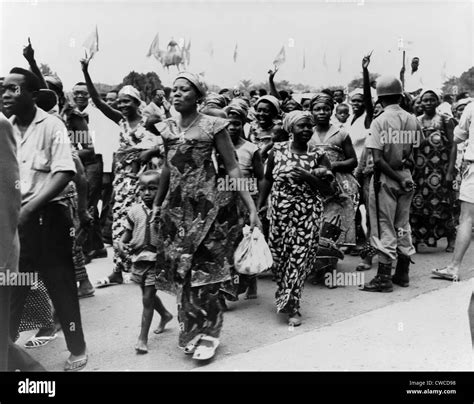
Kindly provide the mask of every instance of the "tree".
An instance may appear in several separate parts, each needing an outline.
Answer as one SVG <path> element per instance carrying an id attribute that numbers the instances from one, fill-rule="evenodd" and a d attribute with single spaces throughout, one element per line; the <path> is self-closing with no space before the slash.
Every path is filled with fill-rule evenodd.
<path id="1" fill-rule="evenodd" d="M 101 94 L 106 94 L 111 91 L 116 90 L 118 86 L 116 85 L 112 85 L 101 83 L 94 83 L 95 88 L 96 88 L 100 95 Z"/>
<path id="2" fill-rule="evenodd" d="M 158 89 L 163 89 L 164 87 L 158 75 L 154 72 L 149 72 L 145 74 L 132 71 L 126 76 L 124 78 L 120 86 L 120 88 L 126 85 L 131 85 L 140 91 L 141 98 L 147 103 L 150 102 L 153 97 L 153 90 Z"/>
<path id="3" fill-rule="evenodd" d="M 48 64 L 46 64 L 40 63 L 40 64 L 39 68 L 43 76 L 49 76 L 56 75 L 56 73 L 52 71 Z"/>
<path id="4" fill-rule="evenodd" d="M 442 87 L 443 94 L 452 94 L 455 92 L 454 89 L 455 85 L 457 88 L 457 93 L 466 92 L 474 93 L 474 67 L 470 67 L 467 71 L 463 72 L 459 78 L 454 76 L 448 78 L 444 83 Z"/>
<path id="5" fill-rule="evenodd" d="M 349 92 L 350 92 L 357 88 L 363 88 L 363 80 L 362 73 L 360 76 L 353 79 L 348 85 Z M 376 80 L 380 75 L 381 74 L 375 73 L 370 73 L 369 71 L 369 76 L 370 82 L 376 81 Z"/>

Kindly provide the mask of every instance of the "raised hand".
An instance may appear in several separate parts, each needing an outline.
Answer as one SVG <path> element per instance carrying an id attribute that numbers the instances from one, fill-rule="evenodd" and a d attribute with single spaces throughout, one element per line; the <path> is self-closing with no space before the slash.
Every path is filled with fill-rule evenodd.
<path id="1" fill-rule="evenodd" d="M 31 44 L 30 37 L 28 37 L 28 45 L 24 47 L 23 51 L 23 55 L 27 61 L 31 61 L 34 60 L 34 49 L 33 49 Z"/>
<path id="2" fill-rule="evenodd" d="M 271 70 L 268 71 L 268 74 L 271 75 L 269 76 L 273 78 L 277 72 L 278 70 L 278 69 L 276 66 L 274 70 L 269 69 Z"/>
<path id="3" fill-rule="evenodd" d="M 90 60 L 90 58 L 87 58 L 87 54 L 84 59 L 83 57 L 80 61 L 82 70 L 85 71 L 89 70 L 88 69 L 88 67 Z"/>
<path id="4" fill-rule="evenodd" d="M 369 64 L 370 64 L 370 58 L 373 52 L 372 50 L 369 54 L 363 57 L 362 61 L 362 65 L 363 69 L 367 69 Z"/>

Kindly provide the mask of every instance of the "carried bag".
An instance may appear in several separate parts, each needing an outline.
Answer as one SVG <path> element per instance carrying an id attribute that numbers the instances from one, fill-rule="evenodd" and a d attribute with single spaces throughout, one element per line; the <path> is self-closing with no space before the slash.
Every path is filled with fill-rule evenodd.
<path id="1" fill-rule="evenodd" d="M 243 230 L 244 237 L 238 246 L 234 254 L 234 263 L 236 271 L 241 274 L 248 275 L 255 275 L 263 272 L 272 267 L 273 263 L 273 260 L 271 252 L 262 233 L 258 227 L 254 227 L 253 232 L 250 231 L 250 227 L 246 225 Z"/>

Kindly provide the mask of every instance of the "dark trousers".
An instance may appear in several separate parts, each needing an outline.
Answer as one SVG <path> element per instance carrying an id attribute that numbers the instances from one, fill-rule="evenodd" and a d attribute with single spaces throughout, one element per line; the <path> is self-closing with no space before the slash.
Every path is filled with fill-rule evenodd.
<path id="1" fill-rule="evenodd" d="M 93 221 L 88 233 L 87 238 L 83 245 L 84 254 L 88 254 L 92 251 L 104 248 L 97 205 L 102 196 L 102 186 L 103 166 L 102 155 L 96 155 L 94 162 L 85 164 L 84 167 L 88 185 L 88 207 L 93 217 Z"/>
<path id="2" fill-rule="evenodd" d="M 0 372 L 7 371 L 13 371 L 17 370 L 26 371 L 45 371 L 45 369 L 35 360 L 17 345 L 13 343 L 9 336 L 10 301 L 11 294 L 13 287 L 7 286 L 0 286 L 0 359 Z"/>
<path id="3" fill-rule="evenodd" d="M 102 190 L 102 207 L 100 215 L 100 224 L 102 232 L 103 241 L 112 244 L 112 223 L 113 183 L 113 173 L 103 173 Z"/>
<path id="4" fill-rule="evenodd" d="M 72 253 L 72 246 L 75 235 L 74 226 L 70 212 L 69 207 L 61 203 L 50 203 L 39 211 L 34 213 L 19 230 L 20 236 L 20 261 L 19 268 L 20 272 L 39 272 L 44 282 L 56 311 L 65 336 L 68 349 L 73 355 L 81 355 L 85 349 L 85 343 L 83 334 Z M 30 286 L 18 286 L 13 290 L 11 301 L 10 334 L 12 341 L 17 334 L 23 309 Z"/>

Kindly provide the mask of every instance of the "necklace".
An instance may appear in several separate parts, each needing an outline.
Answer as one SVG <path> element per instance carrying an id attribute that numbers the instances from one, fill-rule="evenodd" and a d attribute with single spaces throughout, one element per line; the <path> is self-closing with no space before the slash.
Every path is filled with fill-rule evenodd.
<path id="1" fill-rule="evenodd" d="M 178 127 L 180 131 L 179 137 L 181 142 L 184 142 L 184 138 L 186 133 L 196 122 L 200 116 L 199 112 L 198 114 L 194 120 L 185 128 L 181 127 L 181 126 L 178 122 Z"/>

